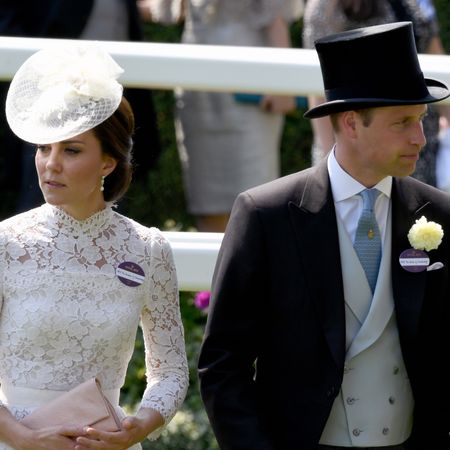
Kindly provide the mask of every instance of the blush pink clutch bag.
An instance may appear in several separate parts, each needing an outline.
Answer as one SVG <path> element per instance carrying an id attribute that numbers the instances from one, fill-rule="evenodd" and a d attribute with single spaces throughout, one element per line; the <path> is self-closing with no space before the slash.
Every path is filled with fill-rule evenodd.
<path id="1" fill-rule="evenodd" d="M 26 426 L 32 429 L 37 429 L 48 426 L 59 425 L 68 425 L 91 426 L 102 431 L 119 431 L 121 428 L 121 421 L 115 412 L 114 408 L 103 393 L 99 382 L 95 377 L 83 383 L 71 390 L 63 393 L 58 397 L 46 404 L 40 407 L 20 421 Z"/>

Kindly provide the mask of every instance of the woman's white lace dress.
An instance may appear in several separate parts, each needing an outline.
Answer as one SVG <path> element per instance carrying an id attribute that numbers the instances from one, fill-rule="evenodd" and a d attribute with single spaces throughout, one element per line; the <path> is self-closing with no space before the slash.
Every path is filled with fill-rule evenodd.
<path id="1" fill-rule="evenodd" d="M 141 321 L 146 351 L 147 386 L 140 406 L 153 408 L 161 413 L 167 423 L 173 416 L 185 397 L 188 383 L 188 375 L 175 269 L 170 246 L 158 229 L 145 227 L 119 214 L 108 207 L 83 221 L 77 221 L 58 208 L 46 204 L 40 207 L 6 220 L 0 223 L 0 382 L 5 391 L 23 388 L 54 391 L 66 391 L 94 376 L 98 377 L 105 390 L 119 390 L 124 381 L 128 364 L 133 352 L 137 328 Z M 18 419 L 33 411 L 33 398 L 29 398 L 29 404 L 11 404 L 4 397 L 3 402 Z M 128 263 L 122 271 L 117 271 L 123 263 Z M 10 448 L 0 443 L 0 450 Z"/>

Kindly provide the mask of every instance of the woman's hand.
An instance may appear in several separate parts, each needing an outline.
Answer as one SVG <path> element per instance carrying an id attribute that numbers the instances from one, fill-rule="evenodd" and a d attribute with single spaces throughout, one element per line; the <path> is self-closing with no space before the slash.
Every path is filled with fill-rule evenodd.
<path id="1" fill-rule="evenodd" d="M 93 427 L 86 427 L 83 434 L 76 438 L 75 443 L 74 450 L 85 450 L 89 449 L 96 450 L 125 450 L 137 443 L 141 442 L 153 431 L 165 423 L 161 415 L 157 412 L 148 408 L 142 408 L 136 416 L 130 417 L 126 417 L 122 422 L 122 430 L 114 432 L 107 432 L 98 430 Z"/>
<path id="2" fill-rule="evenodd" d="M 141 422 L 141 420 L 135 417 L 128 417 L 122 421 L 122 430 L 114 432 L 107 432 L 98 430 L 92 427 L 86 427 L 83 435 L 77 438 L 75 443 L 74 450 L 96 449 L 113 450 L 123 450 L 127 449 L 133 445 L 144 440 L 147 435 L 143 429 Z"/>
<path id="3" fill-rule="evenodd" d="M 69 426 L 58 426 L 35 430 L 31 430 L 24 427 L 27 431 L 22 431 L 17 443 L 12 443 L 14 449 L 19 450 L 74 450 L 76 442 L 75 439 L 79 436 L 83 434 L 83 427 Z"/>

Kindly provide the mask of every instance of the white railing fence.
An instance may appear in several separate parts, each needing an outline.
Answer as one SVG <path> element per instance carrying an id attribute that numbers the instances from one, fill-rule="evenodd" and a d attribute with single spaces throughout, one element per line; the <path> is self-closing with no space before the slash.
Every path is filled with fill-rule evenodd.
<path id="1" fill-rule="evenodd" d="M 96 43 L 109 52 L 125 71 L 121 78 L 123 84 L 130 87 L 144 87 L 166 89 L 172 89 L 177 86 L 195 90 L 257 92 L 304 95 L 322 93 L 322 80 L 318 58 L 314 50 L 246 47 L 216 46 L 130 42 L 97 41 Z M 32 38 L 20 38 L 0 37 L 0 79 L 9 80 L 25 59 L 40 48 L 51 46 L 66 46 L 68 41 Z M 426 76 L 437 78 L 450 84 L 450 55 L 419 55 L 421 66 Z"/>
<path id="2" fill-rule="evenodd" d="M 124 86 L 160 89 L 172 89 L 179 87 L 192 90 L 291 94 L 298 95 L 321 94 L 323 87 L 318 58 L 314 50 L 269 48 L 215 46 L 125 42 L 97 41 L 96 44 L 102 47 L 111 54 L 124 70 L 120 80 Z M 215 263 L 222 238 L 221 233 L 164 232 L 172 245 L 181 290 L 195 290 L 209 289 Z M 45 47 L 67 45 L 68 40 L 58 40 L 31 38 L 0 37 L 0 80 L 10 80 L 23 61 L 36 51 Z M 437 78 L 450 85 L 450 56 L 442 55 L 419 55 L 420 63 L 425 76 Z"/>
<path id="3" fill-rule="evenodd" d="M 177 269 L 178 281 L 180 290 L 191 291 L 201 290 L 210 288 L 213 272 L 221 242 L 223 237 L 223 233 L 183 232 L 163 232 L 169 241 L 173 251 L 175 263 Z"/>

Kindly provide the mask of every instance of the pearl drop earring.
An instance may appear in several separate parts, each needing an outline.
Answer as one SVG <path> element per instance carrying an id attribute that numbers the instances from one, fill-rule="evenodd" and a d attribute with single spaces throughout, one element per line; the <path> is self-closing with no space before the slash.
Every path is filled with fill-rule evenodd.
<path id="1" fill-rule="evenodd" d="M 103 192 L 104 190 L 104 186 L 105 176 L 102 176 L 101 180 L 101 184 L 100 191 Z"/>

